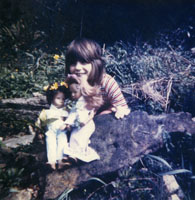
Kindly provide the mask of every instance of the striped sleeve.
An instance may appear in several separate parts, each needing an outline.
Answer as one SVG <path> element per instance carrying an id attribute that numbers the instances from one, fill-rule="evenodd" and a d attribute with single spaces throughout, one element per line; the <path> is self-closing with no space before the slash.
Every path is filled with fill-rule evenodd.
<path id="1" fill-rule="evenodd" d="M 126 106 L 127 108 L 127 104 L 125 99 L 118 84 L 115 80 L 114 78 L 107 74 L 105 74 L 104 79 L 104 83 L 103 85 L 106 95 L 110 101 L 111 104 L 115 107 L 122 106 Z"/>

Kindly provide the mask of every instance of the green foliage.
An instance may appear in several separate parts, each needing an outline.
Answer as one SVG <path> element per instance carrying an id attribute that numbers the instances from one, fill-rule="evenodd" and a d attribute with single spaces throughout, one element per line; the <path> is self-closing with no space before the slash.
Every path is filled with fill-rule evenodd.
<path id="1" fill-rule="evenodd" d="M 72 190 L 69 194 L 69 199 L 90 200 L 100 200 L 119 199 L 123 200 L 125 199 L 132 200 L 136 199 L 141 200 L 146 200 L 150 199 L 159 200 L 164 200 L 168 198 L 167 194 L 164 190 L 163 175 L 174 175 L 181 187 L 184 193 L 184 199 L 189 200 L 193 199 L 193 189 L 195 176 L 194 175 L 194 137 L 188 133 L 183 134 L 181 133 L 171 133 L 166 141 L 168 146 L 168 151 L 166 146 L 154 155 L 146 155 L 132 166 L 126 166 L 117 171 L 117 175 L 116 173 L 102 177 L 94 177 L 90 179 L 85 183 L 81 185 L 76 189 Z"/>
<path id="2" fill-rule="evenodd" d="M 59 82 L 64 80 L 64 73 L 65 67 L 64 63 L 65 61 L 64 54 L 62 54 L 58 57 L 51 54 L 44 53 L 40 50 L 41 51 L 32 52 L 31 54 L 26 52 L 19 54 L 18 62 L 10 69 L 6 67 L 1 68 L 0 73 L 0 98 L 28 97 L 32 96 L 33 92 L 38 92 L 43 93 L 43 87 L 56 81 Z"/>
<path id="3" fill-rule="evenodd" d="M 2 111 L 1 110 L 0 121 L 0 125 L 1 129 L 0 132 L 0 137 L 7 138 L 5 137 L 10 137 L 12 135 L 17 135 L 17 134 L 22 132 L 25 133 L 29 133 L 29 125 L 34 123 L 34 122 L 30 117 L 29 115 L 25 116 L 20 116 L 20 119 L 18 115 L 13 111 L 8 112 Z"/>
<path id="4" fill-rule="evenodd" d="M 71 199 L 75 199 L 75 193 L 80 195 L 78 199 L 99 200 L 118 199 L 122 200 L 127 199 L 136 199 L 140 200 L 149 199 L 153 200 L 159 199 L 159 193 L 160 195 L 162 190 L 161 185 L 159 181 L 159 177 L 151 172 L 150 170 L 140 165 L 136 165 L 132 167 L 128 166 L 121 168 L 118 172 L 117 177 L 113 173 L 113 177 L 111 181 L 107 183 L 103 180 L 99 178 L 95 178 L 91 179 L 85 184 L 81 186 L 79 190 L 74 190 L 70 195 Z M 166 199 L 166 194 L 164 194 L 163 198 Z M 93 180 L 93 185 L 92 183 Z"/>
<path id="5" fill-rule="evenodd" d="M 14 168 L 10 168 L 8 169 L 0 169 L 0 183 L 6 188 L 10 188 L 16 186 L 20 186 L 22 182 L 22 174 L 24 170 L 23 168 L 21 169 Z"/>
<path id="6" fill-rule="evenodd" d="M 155 154 L 157 154 L 166 159 L 172 167 L 171 171 L 170 169 L 163 171 L 162 170 L 161 174 L 170 174 L 175 175 L 180 186 L 183 190 L 187 199 L 191 200 L 195 197 L 193 193 L 194 189 L 193 190 L 194 184 L 193 179 L 195 171 L 194 172 L 195 167 L 194 163 L 195 163 L 194 155 L 195 147 L 195 137 L 192 135 L 186 132 L 187 133 L 180 133 L 175 132 L 171 133 L 166 133 L 164 138 L 166 139 L 164 148 L 160 150 L 160 151 Z"/>

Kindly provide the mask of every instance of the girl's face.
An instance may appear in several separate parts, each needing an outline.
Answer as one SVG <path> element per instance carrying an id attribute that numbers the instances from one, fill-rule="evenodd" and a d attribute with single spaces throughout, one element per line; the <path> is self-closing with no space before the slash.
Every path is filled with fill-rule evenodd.
<path id="1" fill-rule="evenodd" d="M 58 92 L 54 97 L 53 102 L 52 100 L 52 104 L 56 106 L 58 108 L 62 108 L 64 105 L 65 97 L 64 93 L 60 92 Z"/>
<path id="2" fill-rule="evenodd" d="M 82 79 L 87 80 L 92 69 L 92 65 L 91 63 L 83 64 L 79 62 L 78 61 L 75 65 L 71 65 L 70 68 L 70 73 L 72 74 L 76 74 L 78 78 Z"/>
<path id="3" fill-rule="evenodd" d="M 72 99 L 75 100 L 79 99 L 81 96 L 81 90 L 79 84 L 72 83 L 74 84 L 71 84 L 69 88 L 70 90 Z"/>

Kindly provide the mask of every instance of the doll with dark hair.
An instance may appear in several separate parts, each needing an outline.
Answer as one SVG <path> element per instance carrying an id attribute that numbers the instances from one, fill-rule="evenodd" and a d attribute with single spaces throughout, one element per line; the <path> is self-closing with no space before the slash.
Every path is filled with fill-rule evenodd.
<path id="1" fill-rule="evenodd" d="M 46 125 L 47 129 L 47 130 L 45 134 L 46 138 L 46 144 L 47 154 L 48 164 L 52 167 L 50 168 L 56 169 L 56 164 L 61 162 L 61 161 L 63 157 L 63 153 L 65 148 L 68 148 L 68 144 L 66 130 L 61 130 L 61 126 L 64 124 L 64 120 L 67 118 L 68 114 L 67 110 L 64 105 L 65 99 L 69 97 L 69 92 L 67 83 L 63 82 L 60 83 L 62 84 L 55 83 L 49 86 L 46 90 L 46 95 L 48 103 L 50 107 L 51 108 L 42 110 L 37 120 L 36 125 L 40 128 Z"/>

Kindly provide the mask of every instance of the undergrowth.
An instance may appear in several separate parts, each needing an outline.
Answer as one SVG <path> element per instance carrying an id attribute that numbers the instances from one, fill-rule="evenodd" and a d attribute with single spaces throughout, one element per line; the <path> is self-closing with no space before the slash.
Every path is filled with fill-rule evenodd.
<path id="1" fill-rule="evenodd" d="M 110 74 L 121 84 L 124 92 L 130 94 L 133 98 L 138 100 L 150 108 L 150 112 L 166 112 L 172 110 L 180 111 L 185 110 L 190 111 L 195 101 L 195 97 L 193 93 L 194 89 L 195 76 L 195 56 L 189 51 L 185 51 L 180 47 L 175 48 L 168 44 L 161 44 L 161 46 L 156 48 L 146 43 L 141 44 L 134 46 L 130 44 L 126 44 L 121 41 L 115 43 L 115 45 L 105 49 L 105 55 L 107 62 L 106 70 Z"/>
<path id="2" fill-rule="evenodd" d="M 104 200 L 136 200 L 134 199 L 143 200 L 167 200 L 170 195 L 168 192 L 164 180 L 168 176 L 173 180 L 178 181 L 181 188 L 176 190 L 177 195 L 182 199 L 187 200 L 193 200 L 195 196 L 194 191 L 195 169 L 194 160 L 194 137 L 187 133 L 171 133 L 167 135 L 166 145 L 153 155 L 147 155 L 142 158 L 132 166 L 126 166 L 120 169 L 116 172 L 103 177 L 94 177 L 78 186 L 76 189 L 66 189 L 56 200 Z M 175 184 L 173 181 L 171 184 Z M 187 144 L 190 143 L 190 146 Z"/>

